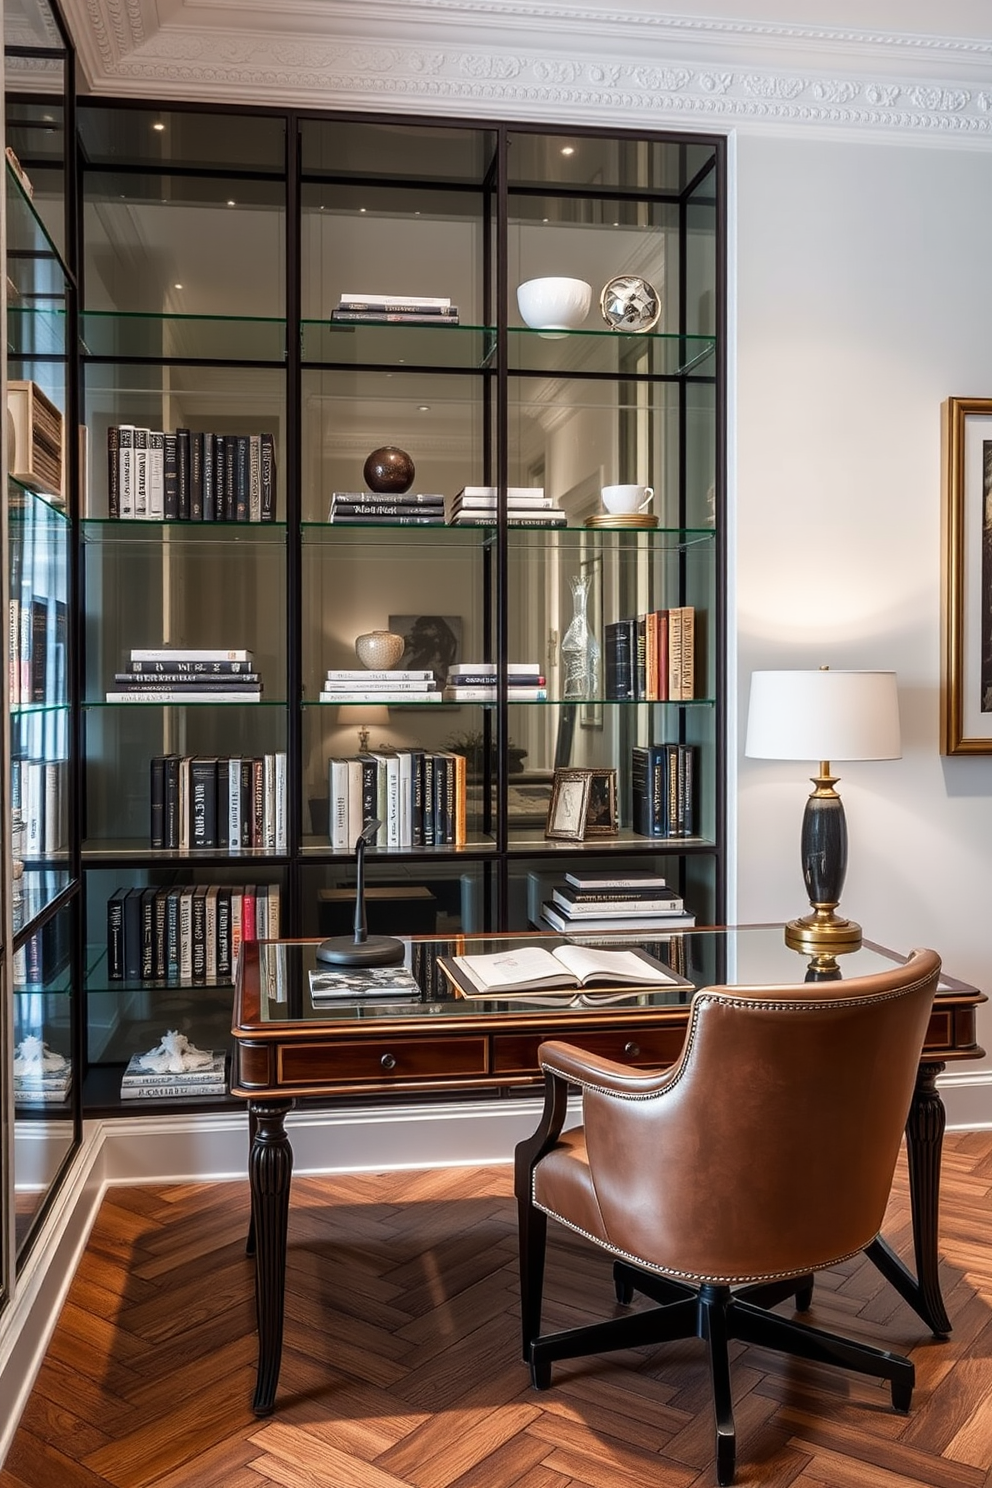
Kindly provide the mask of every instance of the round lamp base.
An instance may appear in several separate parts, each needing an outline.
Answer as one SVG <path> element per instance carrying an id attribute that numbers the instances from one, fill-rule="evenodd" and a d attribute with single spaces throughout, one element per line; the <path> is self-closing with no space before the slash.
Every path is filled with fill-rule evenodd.
<path id="1" fill-rule="evenodd" d="M 838 950 L 851 950 L 858 947 L 862 940 L 862 927 L 855 922 L 835 916 L 819 917 L 815 914 L 790 921 L 785 928 L 785 942 L 790 948 L 811 953 Z"/>
<path id="2" fill-rule="evenodd" d="M 341 936 L 326 939 L 317 947 L 315 955 L 318 962 L 337 966 L 370 967 L 397 964 L 403 960 L 405 952 L 403 943 L 391 937 L 370 936 L 364 941 L 356 943 L 352 937 Z"/>

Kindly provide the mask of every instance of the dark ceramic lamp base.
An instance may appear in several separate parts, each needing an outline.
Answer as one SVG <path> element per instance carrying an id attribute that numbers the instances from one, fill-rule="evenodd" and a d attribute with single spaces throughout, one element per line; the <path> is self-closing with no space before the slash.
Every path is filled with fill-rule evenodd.
<path id="1" fill-rule="evenodd" d="M 846 874 L 847 856 L 847 835 L 843 804 L 834 787 L 838 778 L 829 773 L 829 763 L 824 761 L 819 776 L 813 778 L 814 790 L 807 799 L 802 825 L 801 848 L 804 878 L 812 912 L 788 923 L 785 929 L 785 942 L 792 948 L 809 952 L 853 949 L 861 944 L 862 926 L 835 913 Z"/>

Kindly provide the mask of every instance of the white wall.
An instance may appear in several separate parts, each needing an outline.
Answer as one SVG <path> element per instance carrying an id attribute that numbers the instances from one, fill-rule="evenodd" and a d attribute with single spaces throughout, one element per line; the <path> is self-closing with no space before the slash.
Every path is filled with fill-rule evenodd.
<path id="1" fill-rule="evenodd" d="M 940 655 L 940 404 L 946 396 L 992 396 L 992 276 L 989 265 L 992 153 L 826 141 L 805 135 L 796 139 L 741 137 L 738 142 L 737 585 L 741 748 L 751 670 L 757 667 L 893 667 L 899 675 L 904 757 L 898 762 L 840 766 L 850 839 L 849 872 L 842 905 L 874 939 L 898 948 L 932 944 L 950 973 L 992 991 L 992 758 L 944 759 L 937 752 Z M 806 786 L 803 767 L 742 759 L 739 763 L 739 922 L 783 919 L 806 909 L 797 847 Z M 984 1009 L 978 1038 L 992 1047 L 992 1014 Z M 984 1096 L 986 1120 L 992 1120 L 992 1096 Z"/>

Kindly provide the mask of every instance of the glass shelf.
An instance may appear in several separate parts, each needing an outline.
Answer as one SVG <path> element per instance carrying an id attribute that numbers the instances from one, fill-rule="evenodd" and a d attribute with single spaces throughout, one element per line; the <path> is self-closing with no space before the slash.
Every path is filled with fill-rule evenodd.
<path id="1" fill-rule="evenodd" d="M 652 377 L 716 377 L 715 337 L 655 332 L 633 334 L 604 329 L 579 329 L 550 332 L 511 326 L 508 331 L 508 360 L 511 371 L 535 371 L 560 375 L 586 374 L 621 375 L 628 366 Z M 641 364 L 646 353 L 648 361 Z"/>
<path id="2" fill-rule="evenodd" d="M 194 700 L 186 700 L 169 703 L 157 698 L 147 699 L 139 698 L 125 702 L 109 702 L 105 699 L 99 700 L 84 701 L 82 705 L 85 710 L 112 709 L 116 710 L 140 708 L 149 709 L 156 707 L 181 708 L 219 708 L 242 707 L 268 709 L 285 709 L 286 699 L 277 700 L 267 699 L 260 701 L 248 701 L 235 697 L 226 702 L 205 702 Z"/>
<path id="3" fill-rule="evenodd" d="M 37 508 L 41 508 L 46 519 L 53 518 L 68 528 L 69 518 L 61 499 L 47 492 L 38 491 L 24 484 L 8 474 L 8 522 L 14 528 L 36 521 L 38 517 Z"/>
<path id="4" fill-rule="evenodd" d="M 366 849 L 366 858 L 369 864 L 378 859 L 427 859 L 469 858 L 489 855 L 495 853 L 495 842 L 492 838 L 477 834 L 469 833 L 465 844 L 399 848 L 383 848 L 371 846 Z M 354 849 L 337 850 L 332 847 L 326 838 L 306 837 L 302 838 L 301 855 L 310 860 L 317 858 L 345 862 L 354 862 Z"/>
<path id="5" fill-rule="evenodd" d="M 496 334 L 492 328 L 467 325 L 426 325 L 419 322 L 406 323 L 365 321 L 350 323 L 325 320 L 302 320 L 301 325 L 301 354 L 304 364 L 340 364 L 370 366 L 444 367 L 480 371 L 488 366 L 495 352 Z"/>
<path id="6" fill-rule="evenodd" d="M 284 545 L 288 526 L 284 521 L 256 523 L 241 522 L 153 521 L 138 519 L 87 518 L 80 524 L 82 541 L 89 544 L 130 543 L 160 545 L 164 536 L 168 536 L 170 548 L 177 544 L 210 542 L 245 543 L 254 546 L 266 544 Z"/>
<path id="7" fill-rule="evenodd" d="M 628 853 L 638 849 L 651 854 L 711 853 L 716 850 L 716 842 L 701 836 L 679 837 L 648 837 L 635 833 L 629 828 L 621 828 L 616 835 L 591 837 L 579 842 L 549 841 L 538 828 L 510 828 L 509 845 L 515 851 L 526 851 L 532 854 L 545 853 L 556 856 L 572 856 L 587 853 L 603 854 Z"/>
<path id="8" fill-rule="evenodd" d="M 45 714 L 55 714 L 66 711 L 69 705 L 66 701 L 59 702 L 16 703 L 10 705 L 10 713 L 12 718 L 17 717 L 35 716 Z"/>
<path id="9" fill-rule="evenodd" d="M 69 885 L 70 879 L 68 868 L 47 867 L 26 868 L 19 879 L 14 880 L 12 902 L 12 923 L 15 936 L 29 930 L 31 926 Z M 67 854 L 53 854 L 45 860 L 48 865 L 60 862 L 69 863 Z"/>
<path id="10" fill-rule="evenodd" d="M 454 557 L 466 548 L 479 549 L 492 534 L 492 529 L 477 527 L 455 527 L 440 525 L 413 527 L 400 527 L 394 524 L 368 523 L 359 525 L 305 522 L 301 526 L 303 541 L 314 546 L 340 547 L 366 545 L 373 543 L 385 546 L 407 545 L 413 533 L 418 546 L 437 545 L 440 549 L 452 551 Z"/>
<path id="11" fill-rule="evenodd" d="M 84 354 L 105 357 L 143 357 L 161 359 L 227 361 L 284 362 L 286 354 L 286 321 L 280 318 L 261 317 L 209 316 L 89 310 L 80 315 L 80 335 Z"/>
<path id="12" fill-rule="evenodd" d="M 105 839 L 85 839 L 81 846 L 81 856 L 87 866 L 92 867 L 101 863 L 124 862 L 147 863 L 150 859 L 156 864 L 206 864 L 229 863 L 233 865 L 259 862 L 279 866 L 286 862 L 286 854 L 278 854 L 267 848 L 243 848 L 236 852 L 220 848 L 186 849 L 151 849 L 147 838 L 109 838 Z"/>

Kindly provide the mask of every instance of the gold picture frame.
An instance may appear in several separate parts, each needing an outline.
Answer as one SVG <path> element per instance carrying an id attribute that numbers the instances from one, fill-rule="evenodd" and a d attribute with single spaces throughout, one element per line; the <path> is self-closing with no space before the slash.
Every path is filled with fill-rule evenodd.
<path id="1" fill-rule="evenodd" d="M 944 755 L 992 755 L 992 399 L 951 398 L 942 405 L 942 546 L 943 552 L 941 717 L 940 746 Z"/>

